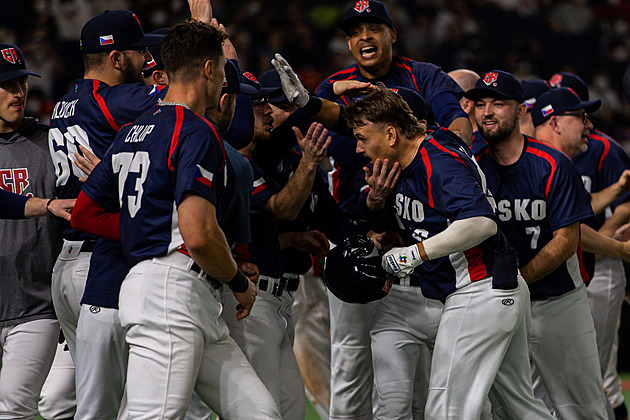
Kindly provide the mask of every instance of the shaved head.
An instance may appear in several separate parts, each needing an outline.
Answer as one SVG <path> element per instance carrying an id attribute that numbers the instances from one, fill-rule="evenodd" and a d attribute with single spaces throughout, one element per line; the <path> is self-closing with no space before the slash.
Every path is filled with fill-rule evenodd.
<path id="1" fill-rule="evenodd" d="M 463 91 L 467 91 L 475 87 L 475 84 L 480 77 L 476 72 L 466 69 L 458 69 L 447 73 L 460 87 Z"/>

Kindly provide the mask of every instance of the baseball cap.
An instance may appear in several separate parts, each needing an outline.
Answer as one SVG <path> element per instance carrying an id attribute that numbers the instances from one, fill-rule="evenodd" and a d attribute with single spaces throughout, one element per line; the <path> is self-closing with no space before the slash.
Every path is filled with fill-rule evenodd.
<path id="1" fill-rule="evenodd" d="M 258 92 L 252 96 L 252 99 L 269 98 L 271 102 L 271 98 L 275 99 L 281 95 L 283 95 L 283 91 L 281 87 L 275 86 L 264 87 L 259 81 L 252 73 L 248 72 L 243 72 L 242 75 L 244 78 L 243 82 L 250 85 L 257 86 Z"/>
<path id="2" fill-rule="evenodd" d="M 272 88 L 276 89 L 278 88 L 282 89 L 280 77 L 276 69 L 275 68 L 266 71 L 260 75 L 257 79 L 261 85 L 265 88 Z M 288 100 L 286 96 L 281 89 L 279 96 L 270 97 L 269 102 L 274 103 L 278 103 L 283 102 Z"/>
<path id="3" fill-rule="evenodd" d="M 347 9 L 344 19 L 339 24 L 340 29 L 347 33 L 356 23 L 368 21 L 383 23 L 393 29 L 395 29 L 393 20 L 390 13 L 386 7 L 382 2 L 374 0 L 360 0 Z"/>
<path id="4" fill-rule="evenodd" d="M 225 80 L 222 89 L 221 94 L 229 93 L 244 93 L 250 95 L 258 94 L 259 89 L 252 85 L 244 82 L 245 78 L 242 73 L 232 61 L 228 59 L 225 66 Z"/>
<path id="5" fill-rule="evenodd" d="M 155 35 L 159 35 L 161 38 L 158 44 L 149 46 L 148 50 L 152 57 L 152 60 L 148 62 L 143 70 L 143 77 L 150 77 L 153 71 L 160 70 L 164 70 L 164 65 L 161 59 L 161 45 L 166 33 L 170 28 L 162 28 L 149 33 Z"/>
<path id="6" fill-rule="evenodd" d="M 0 52 L 2 55 L 2 59 L 0 59 L 0 82 L 4 82 L 10 80 L 26 75 L 32 75 L 40 78 L 41 76 L 26 69 L 26 64 L 22 52 L 17 46 L 10 44 L 0 43 Z"/>
<path id="7" fill-rule="evenodd" d="M 535 126 L 539 126 L 555 115 L 556 116 L 569 112 L 583 109 L 588 113 L 595 112 L 601 105 L 601 100 L 587 101 L 583 102 L 575 91 L 569 88 L 561 87 L 560 88 L 550 89 L 538 98 L 532 109 L 532 121 Z"/>
<path id="8" fill-rule="evenodd" d="M 485 96 L 508 99 L 513 99 L 520 103 L 524 103 L 523 89 L 520 82 L 510 73 L 499 70 L 493 70 L 482 75 L 475 85 L 475 88 L 469 90 L 463 95 L 467 98 L 473 101 Z"/>
<path id="9" fill-rule="evenodd" d="M 145 34 L 138 18 L 132 11 L 125 10 L 106 11 L 89 20 L 83 27 L 81 33 L 81 49 L 83 54 L 106 52 L 114 50 L 126 50 L 147 47 L 160 43 L 164 36 L 157 35 Z"/>
<path id="10" fill-rule="evenodd" d="M 408 104 L 414 116 L 420 120 L 426 120 L 428 117 L 428 107 L 426 102 L 420 94 L 413 90 L 403 87 L 392 87 L 390 89 L 400 95 L 404 101 Z"/>
<path id="11" fill-rule="evenodd" d="M 587 101 L 589 100 L 588 86 L 584 80 L 578 76 L 574 74 L 566 72 L 558 72 L 552 76 L 549 80 L 549 84 L 552 88 L 563 87 L 567 87 L 573 89 L 582 100 Z"/>
<path id="12" fill-rule="evenodd" d="M 536 102 L 537 98 L 551 88 L 548 83 L 548 82 L 542 79 L 531 79 L 529 80 L 525 80 L 521 82 L 523 90 L 525 100 L 524 101 L 526 105 L 528 110 L 530 110 Z"/>

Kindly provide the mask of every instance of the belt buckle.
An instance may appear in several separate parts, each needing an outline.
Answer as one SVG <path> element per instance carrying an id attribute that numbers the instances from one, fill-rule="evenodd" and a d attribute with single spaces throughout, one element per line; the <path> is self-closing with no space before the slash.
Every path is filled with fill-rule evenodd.
<path id="1" fill-rule="evenodd" d="M 282 277 L 278 282 L 274 283 L 274 285 L 271 293 L 275 296 L 279 297 L 283 294 L 284 290 L 286 287 L 286 282 Z"/>

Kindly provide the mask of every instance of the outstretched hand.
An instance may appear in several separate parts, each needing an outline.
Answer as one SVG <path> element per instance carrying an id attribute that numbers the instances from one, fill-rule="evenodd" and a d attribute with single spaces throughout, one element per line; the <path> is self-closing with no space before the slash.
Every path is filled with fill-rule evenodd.
<path id="1" fill-rule="evenodd" d="M 367 199 L 367 203 L 368 207 L 374 210 L 381 210 L 384 206 L 385 199 L 390 195 L 396 186 L 399 177 L 401 172 L 401 167 L 399 163 L 395 161 L 392 166 L 388 159 L 383 160 L 377 159 L 372 168 L 366 166 L 363 169 L 365 173 L 365 179 L 370 188 Z"/>
<path id="2" fill-rule="evenodd" d="M 328 134 L 328 130 L 324 128 L 322 124 L 313 122 L 308 130 L 306 136 L 304 136 L 298 127 L 293 127 L 298 143 L 302 150 L 302 159 L 306 159 L 306 161 L 316 166 L 323 161 L 326 156 L 328 147 L 332 139 Z"/>
<path id="3" fill-rule="evenodd" d="M 339 96 L 346 95 L 344 96 L 354 97 L 363 96 L 378 90 L 378 87 L 368 82 L 361 82 L 357 80 L 344 80 L 342 81 L 335 81 L 333 84 L 333 90 L 335 95 Z"/>
<path id="4" fill-rule="evenodd" d="M 276 53 L 275 58 L 270 61 L 279 74 L 283 91 L 286 96 L 291 103 L 301 108 L 307 104 L 309 99 L 309 94 L 288 62 L 278 53 Z"/>

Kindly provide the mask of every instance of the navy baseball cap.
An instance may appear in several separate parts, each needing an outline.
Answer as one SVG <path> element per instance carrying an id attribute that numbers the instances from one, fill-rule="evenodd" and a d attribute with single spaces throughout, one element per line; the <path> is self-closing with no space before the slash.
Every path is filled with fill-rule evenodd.
<path id="1" fill-rule="evenodd" d="M 537 98 L 550 89 L 548 82 L 542 79 L 532 79 L 528 80 L 521 81 L 525 100 L 524 101 L 529 112 L 536 102 Z"/>
<path id="2" fill-rule="evenodd" d="M 560 88 L 550 89 L 538 98 L 532 109 L 532 121 L 535 127 L 541 125 L 552 117 L 564 114 L 568 112 L 584 109 L 586 113 L 591 113 L 596 111 L 601 105 L 601 100 L 587 101 L 582 101 L 576 92 L 569 88 L 561 87 Z"/>
<path id="3" fill-rule="evenodd" d="M 524 103 L 524 98 L 523 89 L 521 83 L 510 73 L 499 70 L 493 70 L 482 75 L 476 83 L 474 88 L 465 92 L 464 96 L 469 99 L 474 101 L 482 97 L 490 97 L 516 100 L 519 103 Z"/>
<path id="4" fill-rule="evenodd" d="M 150 77 L 153 71 L 160 70 L 164 70 L 164 65 L 161 59 L 161 45 L 166 33 L 170 28 L 161 28 L 150 33 L 153 35 L 159 35 L 161 38 L 158 44 L 152 45 L 147 48 L 152 57 L 152 60 L 148 62 L 143 70 L 143 77 Z"/>
<path id="5" fill-rule="evenodd" d="M 252 73 L 248 72 L 243 72 L 244 82 L 251 85 L 257 87 L 258 92 L 252 96 L 252 99 L 256 99 L 267 98 L 271 101 L 272 97 L 274 99 L 284 94 L 281 86 L 263 86 L 260 82 Z"/>
<path id="6" fill-rule="evenodd" d="M 260 75 L 257 79 L 261 85 L 265 88 L 272 88 L 276 89 L 278 88 L 282 89 L 280 77 L 276 69 L 275 68 L 266 71 Z M 274 96 L 269 98 L 269 103 L 280 103 L 289 100 L 281 89 L 279 96 Z"/>
<path id="7" fill-rule="evenodd" d="M 243 74 L 231 60 L 227 60 L 225 67 L 225 80 L 223 84 L 221 94 L 242 93 L 253 95 L 258 93 L 259 89 L 253 85 L 246 83 Z"/>
<path id="8" fill-rule="evenodd" d="M 114 50 L 126 50 L 143 48 L 158 44 L 162 41 L 163 36 L 157 35 L 145 34 L 138 18 L 133 12 L 126 10 L 107 10 L 90 20 L 82 27 L 80 46 L 83 54 L 88 54 L 104 52 L 108 52 Z"/>
<path id="9" fill-rule="evenodd" d="M 574 74 L 566 72 L 558 72 L 552 76 L 549 80 L 549 85 L 553 88 L 562 87 L 566 87 L 570 88 L 584 101 L 588 101 L 589 97 L 588 86 L 584 80 L 578 76 Z"/>
<path id="10" fill-rule="evenodd" d="M 386 7 L 382 2 L 374 0 L 360 0 L 347 9 L 344 19 L 339 24 L 340 29 L 347 33 L 351 30 L 354 25 L 359 22 L 374 22 L 383 23 L 393 29 L 395 29 L 393 20 L 390 13 Z"/>
<path id="11" fill-rule="evenodd" d="M 42 77 L 41 76 L 26 69 L 26 64 L 22 52 L 17 46 L 10 44 L 0 43 L 0 52 L 2 55 L 2 59 L 0 59 L 0 82 L 4 82 L 26 75 L 30 75 L 38 77 Z"/>
<path id="12" fill-rule="evenodd" d="M 392 87 L 391 90 L 395 92 L 401 96 L 404 101 L 408 104 L 414 116 L 420 120 L 427 120 L 428 116 L 428 107 L 426 102 L 420 94 L 413 90 L 403 87 Z"/>

